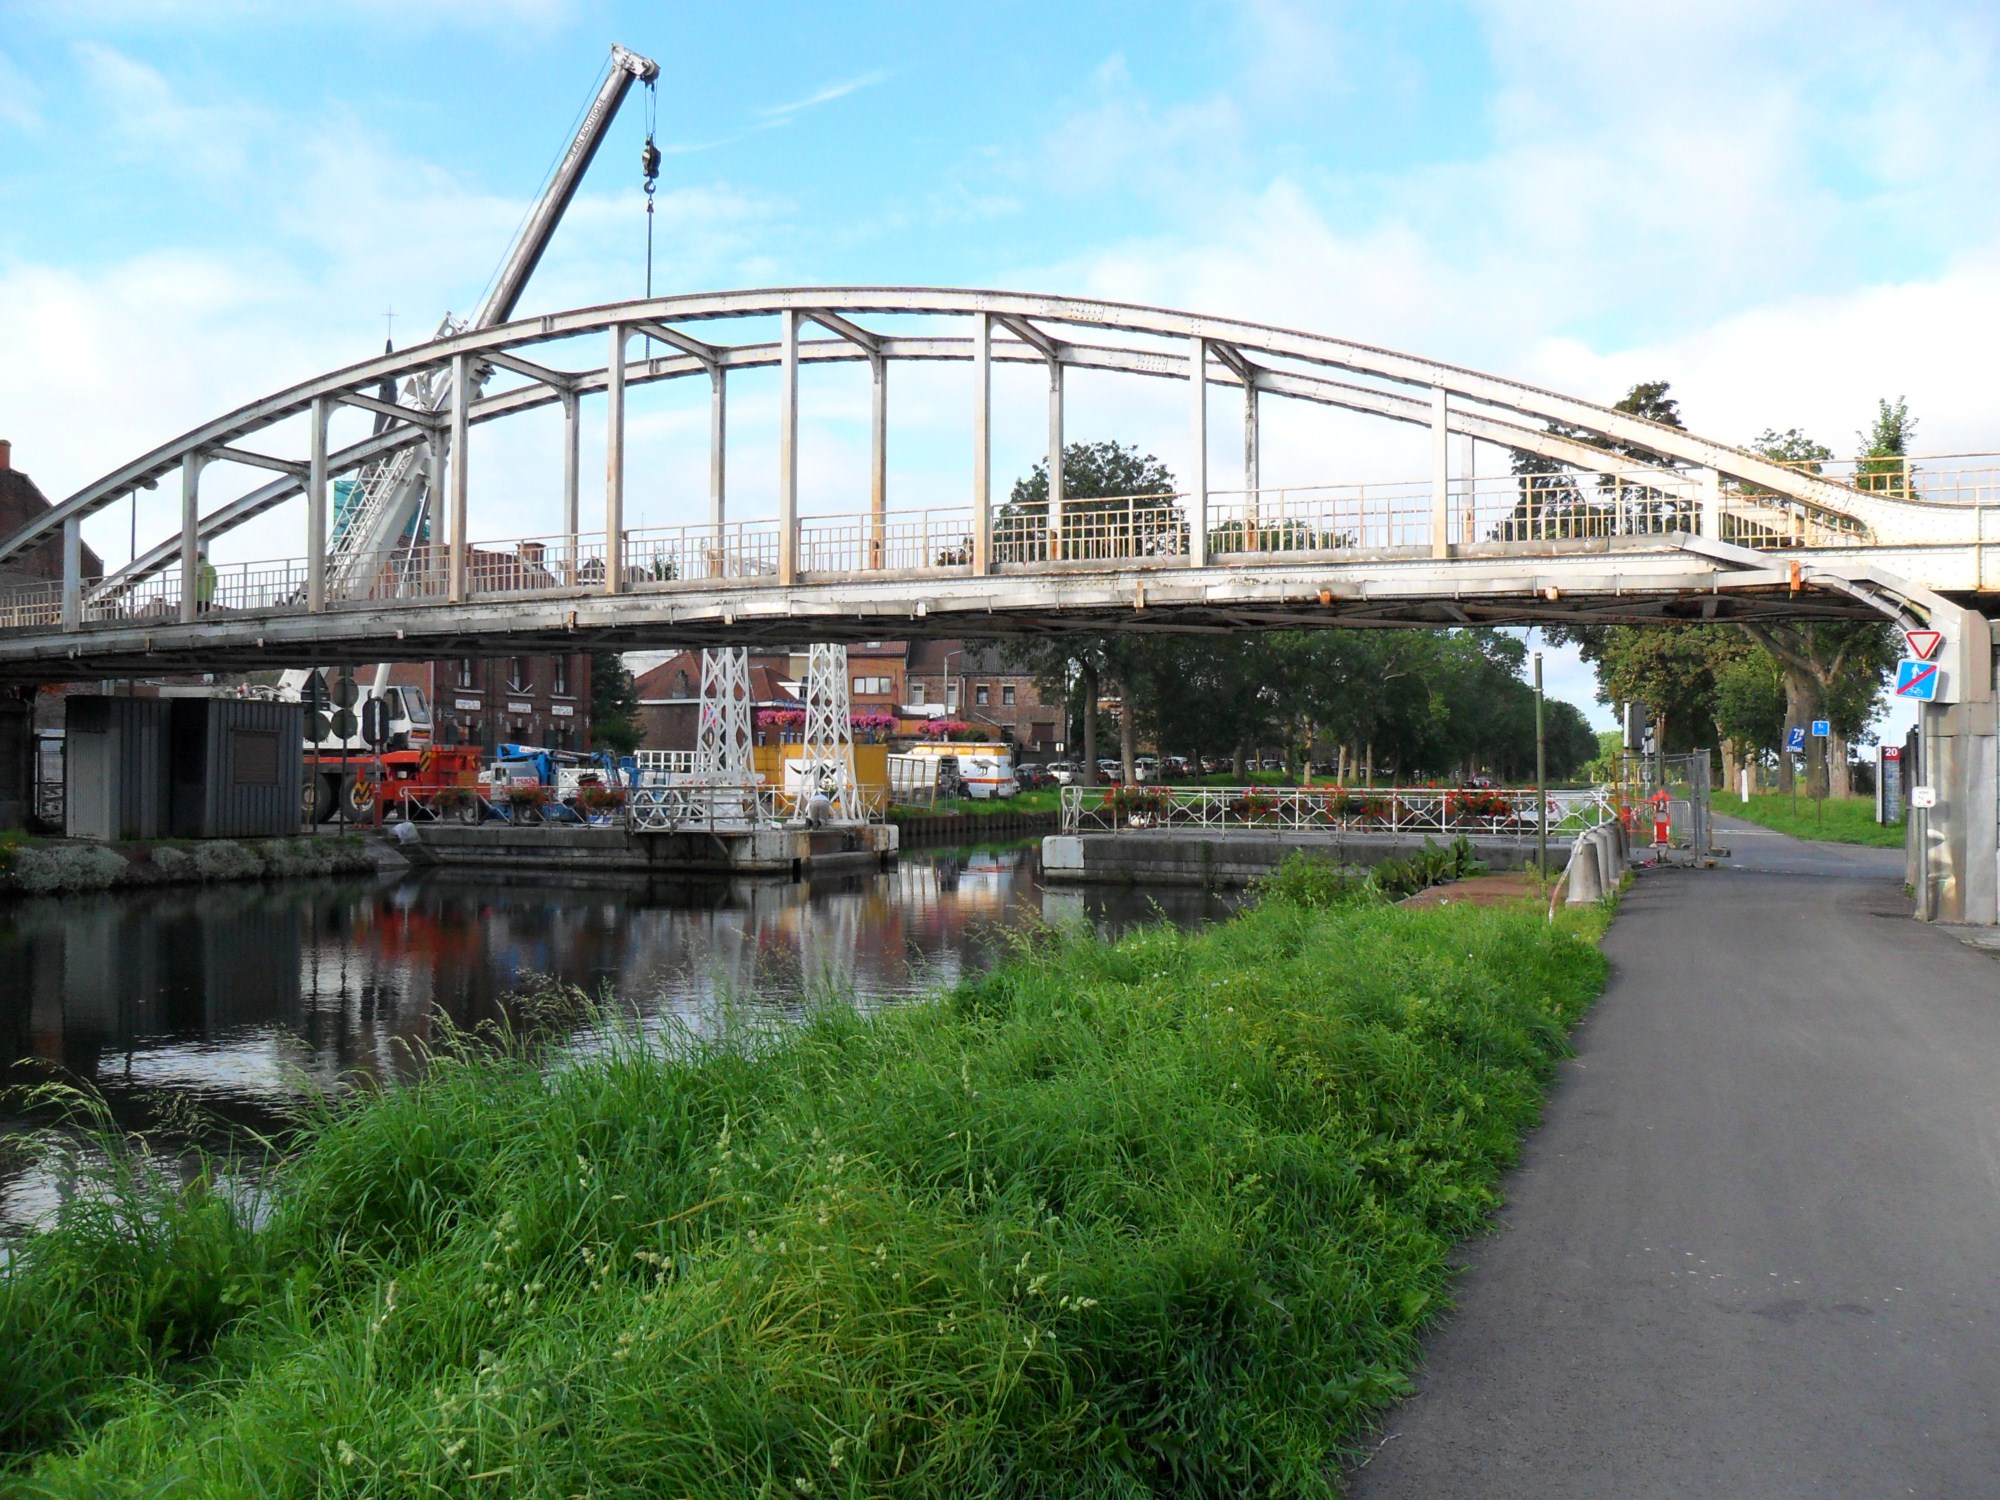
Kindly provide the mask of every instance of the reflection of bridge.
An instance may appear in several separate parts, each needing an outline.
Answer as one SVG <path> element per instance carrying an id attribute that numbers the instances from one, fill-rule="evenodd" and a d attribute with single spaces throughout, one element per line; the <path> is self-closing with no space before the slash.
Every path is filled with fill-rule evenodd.
<path id="1" fill-rule="evenodd" d="M 1492 376 L 1327 337 L 1158 309 L 1002 292 L 823 288 L 671 297 L 546 315 L 448 336 L 321 376 L 238 409 L 112 471 L 0 544 L 0 561 L 62 535 L 63 577 L 0 594 L 0 676 L 38 682 L 189 668 L 223 669 L 544 649 L 1044 631 L 1873 616 L 1944 630 L 1943 699 L 1985 708 L 1934 717 L 1943 808 L 1959 761 L 1983 766 L 1973 845 L 1947 840 L 1993 886 L 1991 648 L 1976 602 L 1994 582 L 1985 543 L 2000 470 L 1974 467 L 1842 478 L 1787 466 L 1690 433 Z M 994 365 L 1031 367 L 1047 377 L 1049 453 L 1062 448 L 1065 378 L 1074 370 L 1177 379 L 1190 391 L 1183 491 L 1113 503 L 1060 494 L 1027 511 L 996 502 L 991 488 Z M 1259 411 L 1267 395 L 1414 425 L 1430 433 L 1430 474 L 1409 484 L 1262 485 Z M 625 526 L 627 388 L 704 376 L 710 393 L 708 518 L 641 530 Z M 893 360 L 972 363 L 969 490 L 923 509 L 889 508 L 886 475 L 888 368 Z M 473 543 L 470 428 L 548 406 L 561 408 L 564 436 L 560 508 L 543 537 Z M 799 368 L 840 362 L 867 366 L 873 395 L 868 503 L 843 516 L 799 514 Z M 780 373 L 776 505 L 759 517 L 731 515 L 724 444 L 730 374 L 768 366 Z M 176 532 L 102 582 L 80 578 L 82 520 L 176 474 L 183 504 Z M 292 557 L 203 565 L 203 549 L 283 506 L 299 524 Z M 1209 486 L 1212 390 L 1241 395 L 1244 486 Z M 606 468 L 602 505 L 585 524 L 578 457 L 583 399 L 603 397 Z M 1547 474 L 1480 476 L 1453 460 L 1453 436 L 1535 457 Z M 369 506 L 392 489 L 428 497 L 409 526 L 379 524 Z M 227 467 L 257 471 L 262 483 L 207 505 L 203 476 Z M 719 334 L 760 320 L 777 336 L 730 344 Z M 333 427 L 359 415 L 375 429 L 335 445 Z"/>

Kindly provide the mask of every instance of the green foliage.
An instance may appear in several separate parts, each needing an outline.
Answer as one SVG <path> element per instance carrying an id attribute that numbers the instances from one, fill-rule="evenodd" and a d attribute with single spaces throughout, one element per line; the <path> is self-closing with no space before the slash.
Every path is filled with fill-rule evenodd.
<path id="1" fill-rule="evenodd" d="M 1389 900 L 1400 900 L 1432 886 L 1483 872 L 1486 868 L 1467 838 L 1460 836 L 1449 847 L 1441 847 L 1427 837 L 1422 849 L 1411 856 L 1380 862 L 1369 871 L 1369 886 Z"/>
<path id="2" fill-rule="evenodd" d="M 1858 489 L 1907 494 L 1909 471 L 1907 460 L 1918 423 L 1909 413 L 1906 397 L 1899 396 L 1893 403 L 1885 398 L 1878 401 L 1878 412 L 1871 426 L 1856 433 L 1863 457 L 1857 462 L 1854 483 Z"/>
<path id="3" fill-rule="evenodd" d="M 635 684 L 619 653 L 611 651 L 591 652 L 591 726 L 592 748 L 609 750 L 618 755 L 632 754 L 644 736 L 638 721 L 639 706 Z"/>
<path id="4" fill-rule="evenodd" d="M 1727 816 L 1742 818 L 1798 838 L 1879 847 L 1902 847 L 1906 841 L 1904 823 L 1876 824 L 1873 797 L 1842 798 L 1761 794 L 1754 794 L 1747 806 L 1736 797 L 1718 798 L 1715 810 Z"/>
<path id="5" fill-rule="evenodd" d="M 0 1340 L 9 1442 L 39 1457 L 29 1484 L 41 1496 L 429 1494 L 889 1495 L 1335 1495 L 1342 1455 L 1379 1404 L 1405 1391 L 1419 1331 L 1446 1304 L 1449 1247 L 1482 1223 L 1574 1022 L 1605 975 L 1596 948 L 1535 912 L 1269 901 L 1219 929 L 1043 939 L 943 1000 L 864 1016 L 834 1004 L 787 1030 L 666 1039 L 599 1017 L 591 1045 L 544 1071 L 527 1056 L 451 1051 L 410 1088 L 329 1107 L 291 1151 L 257 1220 L 208 1189 L 149 1179 L 107 1205 L 80 1193 L 0 1273 Z"/>
<path id="6" fill-rule="evenodd" d="M 1316 910 L 1370 899 L 1372 894 L 1364 879 L 1337 862 L 1296 849 L 1267 875 L 1255 881 L 1252 892 L 1260 902 Z"/>

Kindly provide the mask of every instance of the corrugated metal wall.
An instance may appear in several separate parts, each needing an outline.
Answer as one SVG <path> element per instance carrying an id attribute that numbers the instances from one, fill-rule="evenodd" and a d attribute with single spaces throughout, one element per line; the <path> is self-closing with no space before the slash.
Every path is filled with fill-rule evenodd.
<path id="1" fill-rule="evenodd" d="M 105 840 L 158 838 L 168 830 L 167 724 L 169 703 L 158 699 L 71 695 L 66 701 L 67 763 L 65 801 L 65 832 L 71 837 Z"/>
<path id="2" fill-rule="evenodd" d="M 103 840 L 283 836 L 300 830 L 303 766 L 301 706 L 234 699 L 149 699 L 77 695 L 67 699 L 68 778 L 65 829 L 70 836 Z"/>

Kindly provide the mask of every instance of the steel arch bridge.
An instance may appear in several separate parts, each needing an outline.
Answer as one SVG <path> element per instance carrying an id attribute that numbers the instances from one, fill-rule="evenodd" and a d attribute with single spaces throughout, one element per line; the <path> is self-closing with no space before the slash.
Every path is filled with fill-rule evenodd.
<path id="1" fill-rule="evenodd" d="M 62 577 L 0 591 L 0 679 L 18 682 L 528 651 L 1091 630 L 1220 630 L 1277 626 L 1506 624 L 1871 616 L 1944 627 L 1953 650 L 1945 696 L 1976 687 L 1987 643 L 1971 609 L 1989 587 L 1985 513 L 2000 503 L 1995 470 L 1960 468 L 1939 476 L 1817 473 L 1574 398 L 1416 356 L 1272 326 L 1128 304 L 997 291 L 819 287 L 663 297 L 541 315 L 444 337 L 315 377 L 230 412 L 112 470 L 0 543 L 0 564 L 62 538 Z M 1185 383 L 1190 461 L 1180 493 L 1113 501 L 1062 496 L 1059 471 L 1047 506 L 997 505 L 991 488 L 994 364 L 1046 372 L 1050 454 L 1063 449 L 1065 373 L 1082 369 Z M 626 394 L 634 386 L 705 377 L 711 394 L 709 516 L 701 523 L 628 529 L 624 518 Z M 1262 485 L 1259 412 L 1266 397 L 1366 415 L 1427 430 L 1431 472 L 1406 483 Z M 888 369 L 892 361 L 971 363 L 968 490 L 952 504 L 891 509 L 886 484 Z M 469 429 L 551 406 L 565 417 L 561 513 L 541 537 L 476 541 Z M 872 383 L 870 493 L 847 515 L 799 514 L 799 368 L 865 363 Z M 729 375 L 762 368 L 780 372 L 776 513 L 732 516 L 725 460 Z M 182 503 L 175 531 L 105 579 L 80 577 L 80 522 L 135 492 L 177 477 Z M 288 504 L 300 523 L 293 557 L 208 568 L 207 544 Z M 1241 399 L 1245 485 L 1229 491 L 1208 484 L 1215 388 Z M 577 454 L 583 401 L 603 399 L 607 474 L 586 510 Z M 1452 435 L 1531 456 L 1545 473 L 1478 476 L 1451 463 Z M 203 487 L 211 465 L 255 470 L 262 482 L 219 500 Z M 373 417 L 372 433 L 334 449 L 329 422 L 341 407 Z M 417 515 L 368 509 L 397 484 L 417 498 Z M 751 321 L 777 322 L 778 337 L 730 343 L 725 335 Z M 328 497 L 345 474 L 349 513 Z"/>

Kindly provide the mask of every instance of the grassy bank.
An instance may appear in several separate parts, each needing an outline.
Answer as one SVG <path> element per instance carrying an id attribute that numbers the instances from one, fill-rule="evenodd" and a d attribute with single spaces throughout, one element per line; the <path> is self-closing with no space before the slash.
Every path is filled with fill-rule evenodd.
<path id="1" fill-rule="evenodd" d="M 1739 796 L 1719 796 L 1713 806 L 1719 814 L 1742 818 L 1795 837 L 1881 847 L 1902 847 L 1906 838 L 1903 823 L 1876 824 L 1872 797 L 1815 799 L 1774 794 L 1753 794 L 1747 806 Z"/>
<path id="2" fill-rule="evenodd" d="M 895 811 L 906 816 L 956 815 L 979 817 L 998 817 L 1054 811 L 1060 807 L 1060 789 L 1051 787 L 1021 792 L 1010 798 L 941 798 L 932 805 L 898 806 Z"/>
<path id="3" fill-rule="evenodd" d="M 1378 1404 L 1403 1392 L 1418 1330 L 1444 1306 L 1447 1248 L 1480 1225 L 1574 1021 L 1603 982 L 1594 927 L 1548 927 L 1536 909 L 1399 911 L 1314 874 L 1234 921 L 1193 935 L 1161 927 L 1106 945 L 1076 937 L 1044 940 L 945 998 L 863 1019 L 833 1003 L 791 1029 L 718 1046 L 607 1029 L 605 1046 L 559 1067 L 469 1051 L 439 1060 L 419 1085 L 333 1109 L 298 1141 L 257 1229 L 213 1195 L 118 1181 L 75 1199 L 0 1279 L 0 1413 L 20 1492 L 37 1495 L 1334 1495 L 1342 1453 Z"/>

